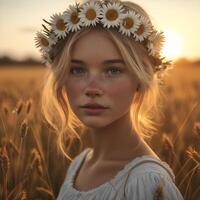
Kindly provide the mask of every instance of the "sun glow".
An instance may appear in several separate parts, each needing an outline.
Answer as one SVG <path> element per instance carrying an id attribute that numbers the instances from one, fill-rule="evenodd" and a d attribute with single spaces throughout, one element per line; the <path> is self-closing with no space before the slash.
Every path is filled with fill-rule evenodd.
<path id="1" fill-rule="evenodd" d="M 182 40 L 180 36 L 175 32 L 170 30 L 166 30 L 168 31 L 164 31 L 165 39 L 165 40 L 162 52 L 160 53 L 164 56 L 168 58 L 173 59 L 180 57 L 182 49 Z"/>

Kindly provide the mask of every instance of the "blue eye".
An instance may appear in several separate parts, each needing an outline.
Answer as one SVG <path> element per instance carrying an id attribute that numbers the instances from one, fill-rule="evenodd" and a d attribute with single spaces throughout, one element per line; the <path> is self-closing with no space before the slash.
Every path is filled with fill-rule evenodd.
<path id="1" fill-rule="evenodd" d="M 70 74 L 79 75 L 85 73 L 85 69 L 81 67 L 72 67 L 70 70 Z"/>
<path id="2" fill-rule="evenodd" d="M 122 73 L 122 70 L 116 67 L 112 67 L 107 70 L 107 71 L 109 75 L 117 75 Z"/>
<path id="3" fill-rule="evenodd" d="M 85 68 L 81 67 L 71 67 L 70 70 L 70 74 L 77 76 L 81 76 L 85 74 L 87 72 Z M 106 75 L 110 76 L 114 76 L 118 75 L 122 73 L 122 69 L 121 69 L 118 67 L 110 67 L 105 70 Z"/>

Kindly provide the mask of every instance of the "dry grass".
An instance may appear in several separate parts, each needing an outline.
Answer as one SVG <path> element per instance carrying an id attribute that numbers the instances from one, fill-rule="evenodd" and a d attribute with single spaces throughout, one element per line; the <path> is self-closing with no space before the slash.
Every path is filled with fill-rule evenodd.
<path id="1" fill-rule="evenodd" d="M 0 199 L 6 200 L 21 199 L 55 199 L 63 182 L 67 169 L 69 163 L 59 151 L 56 145 L 56 134 L 43 122 L 40 111 L 40 105 L 39 98 L 41 94 L 43 76 L 45 71 L 44 69 L 36 68 L 28 69 L 16 69 L 12 70 L 0 69 L 0 173 Z M 176 184 L 186 200 L 199 200 L 200 198 L 200 133 L 200 108 L 199 104 L 200 96 L 200 85 L 199 76 L 200 68 L 188 68 L 183 66 L 183 68 L 174 70 L 172 76 L 168 78 L 169 84 L 167 88 L 167 101 L 163 111 L 166 117 L 164 122 L 158 133 L 152 137 L 149 143 L 156 153 L 171 166 L 175 173 L 176 179 Z M 155 192 L 155 199 L 163 199 L 163 186 L 160 184 Z M 75 147 L 70 154 L 74 156 L 78 153 Z"/>

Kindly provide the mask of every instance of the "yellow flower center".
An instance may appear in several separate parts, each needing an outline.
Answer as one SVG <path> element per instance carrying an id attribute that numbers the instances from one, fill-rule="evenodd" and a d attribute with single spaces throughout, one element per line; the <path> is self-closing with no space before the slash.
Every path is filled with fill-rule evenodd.
<path id="1" fill-rule="evenodd" d="M 142 35 L 144 33 L 145 27 L 142 23 L 136 32 L 137 35 Z"/>
<path id="2" fill-rule="evenodd" d="M 41 38 L 40 41 L 41 45 L 47 47 L 49 45 L 49 41 L 45 38 Z"/>
<path id="3" fill-rule="evenodd" d="M 65 30 L 66 26 L 64 20 L 62 19 L 58 19 L 56 23 L 56 26 L 58 30 L 63 30 L 61 31 Z"/>
<path id="4" fill-rule="evenodd" d="M 92 20 L 96 18 L 96 13 L 94 9 L 89 9 L 86 13 L 86 15 L 87 19 Z"/>
<path id="5" fill-rule="evenodd" d="M 111 9 L 107 11 L 106 14 L 106 18 L 111 21 L 112 21 L 116 20 L 118 16 L 118 12 L 114 9 Z"/>
<path id="6" fill-rule="evenodd" d="M 128 17 L 124 19 L 123 22 L 123 26 L 127 29 L 129 29 L 133 27 L 134 23 L 133 19 Z"/>
<path id="7" fill-rule="evenodd" d="M 79 20 L 78 13 L 77 12 L 73 12 L 71 16 L 71 21 L 73 24 L 77 24 L 78 23 L 80 19 Z"/>

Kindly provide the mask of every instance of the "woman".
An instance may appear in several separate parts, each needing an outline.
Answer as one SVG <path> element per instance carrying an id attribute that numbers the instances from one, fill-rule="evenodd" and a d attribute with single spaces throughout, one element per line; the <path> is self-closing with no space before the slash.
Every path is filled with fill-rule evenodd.
<path id="1" fill-rule="evenodd" d="M 174 182 L 175 177 L 172 170 L 167 163 L 163 162 L 143 139 L 156 131 L 156 122 L 152 119 L 153 113 L 159 110 L 157 97 L 159 93 L 159 84 L 169 62 L 164 62 L 160 55 L 161 48 L 163 41 L 163 35 L 154 28 L 147 13 L 137 4 L 127 1 L 100 1 L 96 0 L 70 6 L 66 11 L 61 14 L 53 15 L 50 21 L 44 21 L 49 25 L 50 29 L 43 25 L 46 34 L 38 33 L 36 38 L 37 46 L 41 48 L 44 60 L 50 67 L 50 73 L 43 96 L 43 111 L 47 121 L 59 132 L 58 143 L 67 158 L 71 159 L 66 152 L 72 147 L 72 141 L 84 131 L 90 133 L 92 138 L 92 147 L 84 149 L 71 163 L 57 199 L 61 200 L 84 199 L 90 200 L 97 199 L 126 199 L 130 200 L 173 199 L 183 199 Z M 68 147 L 64 146 L 68 140 Z"/>

